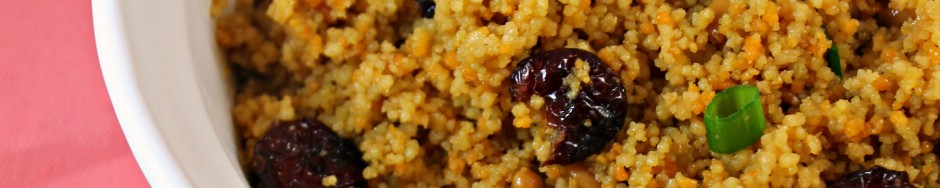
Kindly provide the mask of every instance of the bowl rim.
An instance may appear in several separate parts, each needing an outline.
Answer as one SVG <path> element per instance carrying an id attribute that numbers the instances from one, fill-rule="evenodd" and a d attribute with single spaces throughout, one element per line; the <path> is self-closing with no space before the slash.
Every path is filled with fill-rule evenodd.
<path id="1" fill-rule="evenodd" d="M 126 31 L 119 0 L 92 0 L 92 13 L 96 45 L 100 67 L 111 102 L 122 130 L 134 157 L 150 185 L 154 187 L 187 187 L 191 184 L 189 179 L 183 174 L 178 162 L 171 153 L 163 137 L 156 128 L 152 117 L 142 97 L 136 76 L 133 70 L 128 38 Z"/>

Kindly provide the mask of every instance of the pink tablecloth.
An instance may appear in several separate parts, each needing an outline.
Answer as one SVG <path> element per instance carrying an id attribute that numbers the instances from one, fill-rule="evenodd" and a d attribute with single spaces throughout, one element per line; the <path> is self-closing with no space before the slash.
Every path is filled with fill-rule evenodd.
<path id="1" fill-rule="evenodd" d="M 95 45 L 90 0 L 0 0 L 0 136 L 0 187 L 148 187 L 147 183 L 134 158 L 122 133 L 109 100 L 98 63 Z"/>

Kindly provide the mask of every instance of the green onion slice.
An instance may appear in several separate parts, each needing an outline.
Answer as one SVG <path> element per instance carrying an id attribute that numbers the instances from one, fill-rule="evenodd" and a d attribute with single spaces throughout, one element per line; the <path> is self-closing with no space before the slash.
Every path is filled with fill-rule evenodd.
<path id="1" fill-rule="evenodd" d="M 825 58 L 828 63 L 828 67 L 840 78 L 843 76 L 839 53 L 836 45 L 833 41 L 830 47 L 827 51 L 825 55 Z M 828 40 L 832 40 L 831 39 L 830 35 L 826 32 L 824 32 Z M 824 30 L 825 31 L 825 28 L 823 28 Z"/>
<path id="2" fill-rule="evenodd" d="M 720 92 L 711 100 L 706 109 L 704 118 L 708 143 L 711 150 L 718 153 L 727 154 L 733 153 L 749 146 L 761 137 L 765 128 L 765 120 L 761 102 L 759 90 L 755 86 L 743 85 L 737 85 L 729 88 Z"/>

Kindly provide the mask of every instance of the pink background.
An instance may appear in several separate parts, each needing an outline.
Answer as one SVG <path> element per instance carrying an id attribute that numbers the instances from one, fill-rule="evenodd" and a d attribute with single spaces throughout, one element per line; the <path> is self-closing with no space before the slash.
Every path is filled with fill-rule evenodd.
<path id="1" fill-rule="evenodd" d="M 90 0 L 0 0 L 0 135 L 0 187 L 148 187 L 147 183 L 130 150 L 115 116 L 102 78 L 95 47 Z"/>

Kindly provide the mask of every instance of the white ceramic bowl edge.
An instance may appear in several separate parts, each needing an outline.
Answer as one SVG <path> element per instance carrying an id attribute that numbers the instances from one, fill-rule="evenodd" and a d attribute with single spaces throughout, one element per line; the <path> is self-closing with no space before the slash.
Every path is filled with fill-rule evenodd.
<path id="1" fill-rule="evenodd" d="M 149 183 L 154 187 L 248 187 L 238 162 L 236 141 L 230 115 L 231 93 L 212 36 L 214 25 L 208 14 L 209 0 L 167 0 L 155 1 L 133 0 L 129 1 L 109 0 L 92 0 L 92 6 L 96 43 L 103 76 L 117 116 L 132 151 Z"/>

